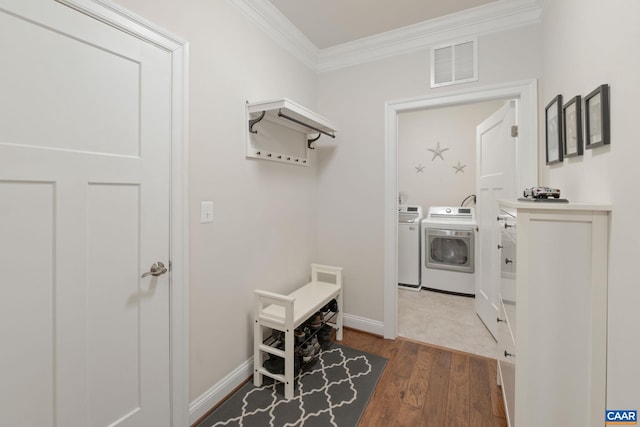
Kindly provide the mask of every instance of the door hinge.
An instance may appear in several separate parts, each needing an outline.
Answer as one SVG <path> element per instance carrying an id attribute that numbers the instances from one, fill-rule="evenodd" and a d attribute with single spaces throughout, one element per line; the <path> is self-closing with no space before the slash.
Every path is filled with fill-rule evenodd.
<path id="1" fill-rule="evenodd" d="M 513 125 L 511 128 L 511 137 L 518 137 L 518 125 Z"/>

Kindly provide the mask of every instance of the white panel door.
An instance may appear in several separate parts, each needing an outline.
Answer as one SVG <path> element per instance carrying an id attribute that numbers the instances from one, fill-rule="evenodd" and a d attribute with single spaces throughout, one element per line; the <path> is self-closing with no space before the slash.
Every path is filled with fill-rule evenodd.
<path id="1" fill-rule="evenodd" d="M 499 303 L 498 296 L 499 289 L 498 240 L 496 221 L 498 212 L 496 200 L 515 198 L 516 138 L 511 136 L 512 127 L 516 122 L 517 100 L 511 100 L 495 113 L 477 126 L 477 170 L 476 185 L 477 203 L 476 214 L 479 230 L 477 234 L 478 252 L 476 278 L 476 296 L 475 300 L 476 312 L 493 336 L 497 337 L 497 319 Z"/>
<path id="2" fill-rule="evenodd" d="M 155 261 L 169 263 L 169 236 L 171 117 L 171 62 L 170 53 L 52 0 L 0 0 L 0 233 L 0 343 L 0 426 L 76 427 L 99 426 L 170 426 L 169 274 L 140 278 Z"/>

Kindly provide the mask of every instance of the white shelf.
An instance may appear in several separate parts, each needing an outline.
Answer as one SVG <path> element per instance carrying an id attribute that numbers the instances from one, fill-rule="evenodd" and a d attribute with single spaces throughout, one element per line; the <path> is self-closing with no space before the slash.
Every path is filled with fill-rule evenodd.
<path id="1" fill-rule="evenodd" d="M 308 166 L 308 150 L 313 148 L 310 144 L 321 136 L 334 138 L 337 130 L 335 124 L 323 117 L 285 98 L 284 99 L 247 103 L 247 134 L 246 157 Z"/>
<path id="2" fill-rule="evenodd" d="M 315 128 L 327 133 L 332 134 L 337 131 L 335 124 L 323 117 L 285 98 L 278 100 L 272 100 L 247 104 L 247 109 L 252 118 L 257 118 L 263 111 L 266 112 L 265 119 L 277 124 L 288 127 L 308 135 L 319 133 L 308 126 Z M 308 124 L 309 126 L 300 125 L 277 115 L 280 112 L 301 122 Z"/>

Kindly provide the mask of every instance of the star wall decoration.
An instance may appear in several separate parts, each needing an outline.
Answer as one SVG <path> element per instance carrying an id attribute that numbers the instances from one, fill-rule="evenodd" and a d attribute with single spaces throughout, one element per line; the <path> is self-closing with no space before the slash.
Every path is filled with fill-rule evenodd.
<path id="1" fill-rule="evenodd" d="M 460 172 L 464 173 L 464 168 L 467 166 L 461 164 L 459 160 L 456 166 L 455 164 L 453 167 L 456 171 L 455 172 L 456 175 L 459 171 Z"/>
<path id="2" fill-rule="evenodd" d="M 436 159 L 436 157 L 440 157 L 443 161 L 444 159 L 442 155 L 443 152 L 449 150 L 449 148 L 441 148 L 440 145 L 439 140 L 435 149 L 431 148 L 428 148 L 428 150 L 434 153 L 432 160 L 432 161 Z"/>
<path id="3" fill-rule="evenodd" d="M 415 166 L 416 172 L 416 174 L 421 173 L 423 173 L 424 167 L 426 167 L 420 164 L 417 166 Z"/>

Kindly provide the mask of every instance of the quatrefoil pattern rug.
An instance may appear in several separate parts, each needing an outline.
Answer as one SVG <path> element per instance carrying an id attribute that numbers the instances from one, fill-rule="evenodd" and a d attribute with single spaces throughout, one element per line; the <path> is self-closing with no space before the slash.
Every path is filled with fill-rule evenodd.
<path id="1" fill-rule="evenodd" d="M 318 426 L 349 427 L 356 426 L 379 379 L 386 363 L 384 358 L 335 344 L 330 349 L 322 352 L 317 363 L 306 372 L 301 373 L 297 378 L 295 396 L 289 400 L 284 399 L 282 383 L 273 384 L 266 376 L 262 387 L 255 387 L 251 381 L 247 383 L 197 426 L 200 427 L 266 427 L 313 427 Z"/>

